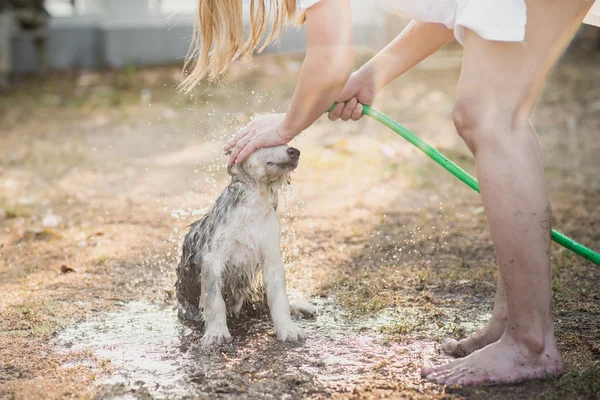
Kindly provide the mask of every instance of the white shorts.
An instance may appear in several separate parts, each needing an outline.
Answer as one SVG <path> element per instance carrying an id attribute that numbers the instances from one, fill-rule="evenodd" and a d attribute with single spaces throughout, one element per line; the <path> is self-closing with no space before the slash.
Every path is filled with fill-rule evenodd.
<path id="1" fill-rule="evenodd" d="M 454 30 L 457 41 L 462 44 L 466 29 L 472 30 L 484 39 L 498 41 L 519 42 L 524 40 L 527 15 L 525 0 L 376 0 L 387 8 L 394 12 L 409 18 L 427 22 L 443 24 L 450 29 Z M 600 0 L 593 5 L 584 22 L 590 24 L 600 26 Z M 297 0 L 299 7 L 308 8 L 321 0 Z"/>
<path id="2" fill-rule="evenodd" d="M 600 27 L 600 1 L 595 1 L 594 5 L 593 5 L 585 18 L 583 22 L 590 25 L 594 25 Z"/>

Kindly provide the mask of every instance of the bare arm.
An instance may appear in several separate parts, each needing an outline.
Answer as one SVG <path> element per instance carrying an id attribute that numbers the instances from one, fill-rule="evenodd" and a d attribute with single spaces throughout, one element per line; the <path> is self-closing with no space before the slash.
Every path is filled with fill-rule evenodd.
<path id="1" fill-rule="evenodd" d="M 324 0 L 307 9 L 306 16 L 307 42 L 307 53 L 299 77 L 296 89 L 281 129 L 281 133 L 284 139 L 292 139 L 318 119 L 341 93 L 351 73 L 354 59 L 351 16 L 349 0 Z"/>
<path id="2" fill-rule="evenodd" d="M 287 112 L 278 123 L 274 123 L 275 118 L 258 118 L 237 133 L 234 138 L 225 145 L 224 149 L 232 151 L 229 161 L 229 165 L 242 162 L 246 157 L 259 148 L 273 146 L 287 143 L 317 120 L 340 95 L 351 73 L 354 59 L 350 5 L 349 0 L 324 0 L 309 8 L 306 13 L 307 51 L 292 100 Z"/>
<path id="3" fill-rule="evenodd" d="M 340 103 L 329 114 L 330 120 L 335 120 L 341 117 L 344 120 L 352 119 L 359 120 L 362 114 L 362 106 L 358 103 L 371 104 L 376 94 L 389 83 L 448 43 L 453 37 L 453 32 L 442 25 L 412 20 L 407 26 L 397 37 L 368 62 L 351 76 L 346 86 L 336 101 Z"/>

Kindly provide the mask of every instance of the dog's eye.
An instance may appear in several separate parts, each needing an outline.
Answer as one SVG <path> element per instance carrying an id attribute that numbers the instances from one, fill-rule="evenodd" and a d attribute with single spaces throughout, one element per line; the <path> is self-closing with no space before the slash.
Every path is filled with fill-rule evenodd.
<path id="1" fill-rule="evenodd" d="M 267 162 L 267 166 L 272 166 L 276 163 L 273 162 Z"/>

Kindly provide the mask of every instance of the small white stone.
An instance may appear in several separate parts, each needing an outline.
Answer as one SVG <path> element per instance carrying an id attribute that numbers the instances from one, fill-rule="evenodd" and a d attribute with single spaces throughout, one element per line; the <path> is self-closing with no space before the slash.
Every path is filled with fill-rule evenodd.
<path id="1" fill-rule="evenodd" d="M 60 217 L 49 212 L 50 213 L 47 213 L 42 222 L 43 226 L 49 228 L 54 228 L 58 226 L 61 221 L 61 217 Z"/>

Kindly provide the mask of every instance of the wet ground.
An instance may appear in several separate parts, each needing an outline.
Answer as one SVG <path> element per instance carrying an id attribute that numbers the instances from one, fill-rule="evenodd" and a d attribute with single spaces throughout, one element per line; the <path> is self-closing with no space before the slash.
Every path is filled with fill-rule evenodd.
<path id="1" fill-rule="evenodd" d="M 392 380 L 396 375 L 418 380 L 414 361 L 426 357 L 440 358 L 436 353 L 436 342 L 429 340 L 420 340 L 404 345 L 384 342 L 382 334 L 373 334 L 372 328 L 383 326 L 393 318 L 366 319 L 350 321 L 332 299 L 314 299 L 318 309 L 318 320 L 297 321 L 310 337 L 303 343 L 280 343 L 271 337 L 271 325 L 265 316 L 257 318 L 241 318 L 230 323 L 233 343 L 207 350 L 200 347 L 201 331 L 184 326 L 178 321 L 170 307 L 162 307 L 140 302 L 124 303 L 120 309 L 68 328 L 59 334 L 56 344 L 65 352 L 92 349 L 95 356 L 111 360 L 115 372 L 102 380 L 104 398 L 126 399 L 131 398 L 228 398 L 242 396 L 253 398 L 296 398 L 306 396 L 326 397 L 333 391 L 352 391 L 362 382 L 385 377 Z"/>
<path id="2" fill-rule="evenodd" d="M 422 381 L 417 372 L 426 359 L 436 364 L 445 360 L 437 345 L 445 336 L 461 337 L 481 326 L 490 314 L 496 275 L 493 251 L 479 197 L 397 136 L 375 122 L 332 123 L 323 118 L 293 144 L 302 151 L 300 165 L 280 208 L 289 293 L 296 297 L 310 299 L 320 311 L 315 320 L 298 320 L 310 337 L 301 344 L 283 344 L 275 341 L 268 317 L 259 315 L 229 321 L 234 343 L 208 351 L 199 348 L 201 331 L 178 323 L 173 308 L 174 272 L 184 228 L 204 213 L 228 181 L 219 144 L 255 112 L 283 111 L 292 93 L 301 58 L 293 56 L 258 57 L 251 66 L 235 65 L 226 86 L 198 92 L 191 98 L 175 94 L 172 87 L 180 78 L 177 68 L 80 73 L 23 82 L 0 96 L 0 349 L 0 398 L 19 399 L 74 398 L 125 399 L 184 398 L 518 398 L 598 398 L 600 389 L 600 270 L 557 246 L 553 247 L 553 294 L 557 336 L 568 370 L 562 378 L 505 387 L 468 389 L 441 387 Z M 592 248 L 600 249 L 600 176 L 597 155 L 600 150 L 600 55 L 574 47 L 553 73 L 533 117 L 544 151 L 555 227 Z M 456 54 L 449 51 L 408 74 L 382 93 L 375 106 L 407 126 L 472 173 L 472 159 L 453 131 L 451 111 L 457 74 Z"/>

